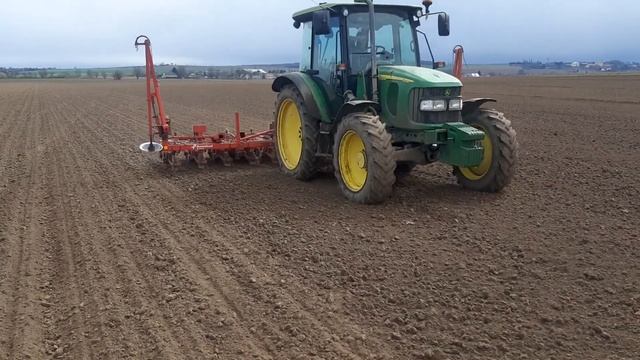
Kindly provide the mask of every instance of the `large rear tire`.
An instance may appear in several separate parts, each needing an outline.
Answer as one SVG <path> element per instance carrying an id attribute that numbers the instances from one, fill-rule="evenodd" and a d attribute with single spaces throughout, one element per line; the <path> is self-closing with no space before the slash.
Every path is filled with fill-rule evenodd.
<path id="1" fill-rule="evenodd" d="M 276 156 L 281 169 L 284 173 L 297 179 L 306 181 L 312 179 L 317 171 L 317 162 L 316 153 L 319 128 L 319 121 L 310 116 L 307 111 L 302 96 L 296 87 L 292 85 L 287 85 L 277 94 L 274 129 L 274 137 Z"/>
<path id="2" fill-rule="evenodd" d="M 368 204 L 381 203 L 391 195 L 396 178 L 394 173 L 396 165 L 393 154 L 392 139 L 379 117 L 366 113 L 352 113 L 343 118 L 336 131 L 333 152 L 335 175 L 338 181 L 340 189 L 347 199 L 357 203 Z"/>
<path id="3" fill-rule="evenodd" d="M 474 167 L 454 167 L 454 172 L 460 185 L 469 189 L 485 192 L 498 192 L 511 183 L 516 168 L 518 144 L 515 131 L 512 127 L 510 121 L 501 113 L 494 110 L 479 109 L 463 118 L 464 122 L 485 132 L 485 137 L 482 143 L 485 150 L 482 163 Z"/>

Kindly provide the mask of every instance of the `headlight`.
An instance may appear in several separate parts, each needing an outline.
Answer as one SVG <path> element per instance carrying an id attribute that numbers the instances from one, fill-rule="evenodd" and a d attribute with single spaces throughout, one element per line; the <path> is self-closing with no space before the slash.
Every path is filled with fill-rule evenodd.
<path id="1" fill-rule="evenodd" d="M 462 99 L 454 99 L 449 101 L 449 110 L 452 111 L 457 111 L 462 110 L 463 104 L 463 103 Z"/>
<path id="2" fill-rule="evenodd" d="M 420 104 L 420 110 L 423 111 L 433 111 L 435 112 L 440 111 L 446 111 L 446 100 L 423 100 Z"/>

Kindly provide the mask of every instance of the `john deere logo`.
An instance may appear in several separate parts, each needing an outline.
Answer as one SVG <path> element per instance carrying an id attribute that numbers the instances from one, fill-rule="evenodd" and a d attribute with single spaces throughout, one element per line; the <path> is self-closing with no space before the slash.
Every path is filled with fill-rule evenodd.
<path id="1" fill-rule="evenodd" d="M 450 89 L 445 89 L 444 94 L 444 96 L 451 96 L 452 90 Z"/>

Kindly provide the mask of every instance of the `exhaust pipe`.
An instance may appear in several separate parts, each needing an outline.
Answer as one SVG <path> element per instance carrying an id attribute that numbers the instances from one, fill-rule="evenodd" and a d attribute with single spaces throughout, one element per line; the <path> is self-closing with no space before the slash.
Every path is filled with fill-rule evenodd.
<path id="1" fill-rule="evenodd" d="M 425 8 L 425 14 L 429 14 L 430 13 L 429 9 L 433 2 L 432 0 L 426 0 L 422 1 L 422 3 Z"/>
<path id="2" fill-rule="evenodd" d="M 456 45 L 453 50 L 454 56 L 453 75 L 461 81 L 462 81 L 463 75 L 463 68 L 464 50 L 462 46 L 460 45 Z"/>

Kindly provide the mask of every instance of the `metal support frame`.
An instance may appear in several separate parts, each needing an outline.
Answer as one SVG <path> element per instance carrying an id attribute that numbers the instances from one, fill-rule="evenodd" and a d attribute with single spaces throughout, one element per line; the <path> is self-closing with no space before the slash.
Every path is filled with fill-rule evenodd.
<path id="1" fill-rule="evenodd" d="M 243 157 L 248 159 L 250 163 L 256 163 L 264 154 L 273 157 L 274 144 L 273 139 L 273 130 L 266 130 L 254 133 L 252 131 L 247 134 L 241 131 L 239 113 L 235 112 L 234 127 L 235 133 L 225 132 L 214 134 L 206 134 L 206 125 L 193 125 L 193 135 L 179 135 L 171 133 L 170 120 L 166 115 L 164 105 L 155 71 L 150 40 L 147 36 L 143 35 L 136 38 L 135 46 L 145 46 L 146 68 L 147 114 L 149 143 L 153 143 L 155 133 L 160 137 L 162 147 L 160 151 L 160 156 L 166 163 L 173 164 L 176 155 L 182 153 L 189 159 L 195 160 L 200 167 L 206 160 L 205 153 L 211 159 L 222 159 L 227 166 L 230 159 Z M 151 146 L 148 151 L 153 152 L 155 147 Z"/>

